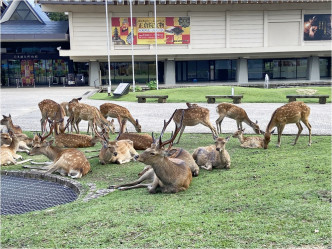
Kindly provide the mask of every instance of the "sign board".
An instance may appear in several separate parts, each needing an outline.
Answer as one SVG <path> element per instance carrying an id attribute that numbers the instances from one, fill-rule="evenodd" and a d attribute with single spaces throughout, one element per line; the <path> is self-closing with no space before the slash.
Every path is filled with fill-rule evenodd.
<path id="1" fill-rule="evenodd" d="M 113 94 L 115 97 L 119 97 L 121 96 L 129 93 L 130 85 L 129 83 L 120 83 L 116 89 L 114 90 Z"/>

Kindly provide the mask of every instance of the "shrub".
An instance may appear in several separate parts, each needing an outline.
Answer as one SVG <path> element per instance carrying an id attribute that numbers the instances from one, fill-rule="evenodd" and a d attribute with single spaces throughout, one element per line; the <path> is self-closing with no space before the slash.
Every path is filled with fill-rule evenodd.
<path id="1" fill-rule="evenodd" d="M 150 90 L 156 90 L 157 88 L 157 82 L 154 80 L 152 80 L 148 82 L 147 85 L 148 86 Z"/>

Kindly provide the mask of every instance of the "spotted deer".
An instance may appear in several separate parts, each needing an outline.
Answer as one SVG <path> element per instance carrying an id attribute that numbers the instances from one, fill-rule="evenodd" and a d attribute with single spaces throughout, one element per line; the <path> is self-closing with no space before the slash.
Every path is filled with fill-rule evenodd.
<path id="1" fill-rule="evenodd" d="M 111 131 L 114 135 L 114 128 L 113 119 L 111 122 L 105 119 L 101 114 L 99 110 L 95 107 L 87 104 L 79 103 L 80 98 L 74 98 L 69 102 L 68 107 L 70 115 L 70 121 L 73 125 L 76 132 L 77 133 L 79 133 L 79 123 L 81 120 L 85 120 L 89 122 L 89 127 L 94 127 L 94 125 L 101 128 L 102 129 L 106 129 L 108 133 L 109 132 Z M 91 128 L 91 133 L 93 133 L 95 128 Z"/>
<path id="2" fill-rule="evenodd" d="M 80 178 L 85 175 L 90 171 L 90 165 L 89 161 L 85 157 L 84 153 L 74 148 L 64 149 L 58 147 L 53 145 L 53 140 L 49 141 L 44 140 L 51 134 L 51 131 L 48 135 L 44 136 L 39 135 L 35 135 L 34 140 L 34 145 L 30 153 L 31 156 L 38 155 L 44 155 L 54 162 L 51 165 L 39 167 L 37 166 L 22 166 L 25 168 L 33 169 L 37 169 L 47 174 L 50 174 L 54 172 L 59 172 L 63 176 L 69 176 L 72 178 Z"/>
<path id="3" fill-rule="evenodd" d="M 234 138 L 238 138 L 240 142 L 240 146 L 244 148 L 263 148 L 264 144 L 264 138 L 262 137 L 253 136 L 245 137 L 243 134 L 245 130 L 246 129 L 241 129 L 243 130 L 239 130 L 234 133 L 233 133 L 232 137 Z"/>
<path id="4" fill-rule="evenodd" d="M 65 112 L 61 106 L 61 105 L 54 101 L 49 99 L 45 99 L 38 103 L 38 104 L 42 117 L 40 121 L 41 123 L 41 130 L 43 134 L 46 130 L 46 126 L 48 119 L 57 121 L 60 125 L 59 127 L 63 129 L 64 125 L 64 121 L 60 122 L 59 121 L 59 120 L 63 120 L 65 115 Z M 57 132 L 59 132 L 59 128 L 57 126 L 56 128 Z"/>
<path id="5" fill-rule="evenodd" d="M 231 164 L 231 161 L 230 156 L 225 147 L 226 143 L 229 141 L 230 137 L 224 138 L 219 137 L 215 141 L 215 145 L 211 145 L 206 147 L 200 147 L 195 150 L 192 156 L 198 165 L 207 170 L 212 170 L 212 168 L 222 168 L 229 169 Z"/>
<path id="6" fill-rule="evenodd" d="M 194 104 L 186 103 L 188 108 L 186 109 L 177 109 L 173 118 L 174 121 L 177 126 L 180 124 L 181 117 L 182 115 L 182 110 L 184 113 L 183 122 L 181 130 L 177 141 L 176 144 L 178 144 L 182 135 L 183 132 L 186 126 L 195 126 L 199 124 L 209 127 L 212 132 L 212 134 L 214 139 L 218 137 L 216 129 L 213 126 L 210 121 L 210 116 L 209 111 L 207 108 L 201 107 L 196 104 Z"/>
<path id="7" fill-rule="evenodd" d="M 3 119 L 1 121 L 1 125 L 7 126 L 6 127 L 8 131 L 10 130 L 16 134 L 21 133 L 22 133 L 22 130 L 20 126 L 16 125 L 13 124 L 12 119 L 10 113 L 9 116 L 2 115 L 3 117 Z"/>
<path id="8" fill-rule="evenodd" d="M 139 184 L 138 188 L 139 187 L 146 187 L 149 189 L 149 193 L 155 193 L 159 188 L 162 193 L 175 193 L 186 190 L 189 186 L 192 180 L 192 173 L 188 164 L 184 161 L 180 159 L 175 158 L 171 158 L 167 156 L 167 152 L 164 146 L 173 142 L 179 132 L 181 128 L 184 115 L 184 111 L 183 110 L 179 125 L 176 125 L 176 128 L 174 134 L 172 132 L 171 138 L 165 141 L 162 141 L 162 138 L 167 126 L 172 120 L 177 110 L 176 109 L 168 122 L 164 121 L 164 126 L 157 142 L 152 134 L 153 142 L 150 148 L 146 149 L 143 153 L 140 154 L 137 160 L 147 165 L 151 165 L 155 174 L 153 180 L 152 184 Z"/>
<path id="9" fill-rule="evenodd" d="M 221 124 L 224 118 L 227 117 L 236 120 L 238 130 L 242 130 L 242 122 L 246 123 L 248 125 L 253 129 L 256 134 L 260 134 L 262 133 L 260 129 L 257 120 L 255 123 L 250 120 L 245 110 L 244 109 L 233 104 L 227 103 L 222 103 L 217 106 L 216 111 L 219 115 L 219 117 L 216 121 L 216 123 L 217 129 L 219 134 L 221 134 Z"/>
<path id="10" fill-rule="evenodd" d="M 117 118 L 120 126 L 123 125 L 125 130 L 126 122 L 128 121 L 133 124 L 133 125 L 138 133 L 142 132 L 141 131 L 141 126 L 138 121 L 138 119 L 135 120 L 127 108 L 124 107 L 116 104 L 110 103 L 105 103 L 100 106 L 100 110 L 104 118 L 110 117 L 113 118 Z"/>
<path id="11" fill-rule="evenodd" d="M 15 153 L 18 151 L 19 147 L 19 140 L 14 133 L 10 130 L 9 129 L 9 134 L 11 137 L 11 142 L 9 146 L 7 145 L 3 145 L 1 146 L 0 159 L 0 165 L 3 166 L 3 165 L 20 164 L 21 164 L 31 160 L 28 160 L 30 159 L 19 162 L 17 162 L 18 159 L 22 159 L 22 156 Z"/>
<path id="12" fill-rule="evenodd" d="M 295 145 L 303 129 L 302 125 L 301 125 L 300 121 L 302 121 L 308 129 L 309 133 L 309 141 L 308 146 L 312 145 L 311 144 L 311 126 L 309 122 L 310 109 L 307 105 L 302 102 L 298 101 L 294 101 L 280 107 L 276 109 L 272 115 L 269 123 L 264 134 L 264 149 L 267 149 L 269 144 L 272 132 L 270 131 L 275 127 L 277 127 L 278 135 L 278 140 L 277 147 L 280 147 L 281 141 L 281 136 L 284 129 L 285 125 L 291 123 L 295 123 L 298 128 L 298 132 L 293 145 Z"/>
<path id="13" fill-rule="evenodd" d="M 16 137 L 19 141 L 19 147 L 17 151 L 20 152 L 24 152 L 28 153 L 30 149 L 30 147 L 28 146 L 32 145 L 32 139 L 30 138 L 26 135 L 22 133 L 17 133 L 19 134 L 15 134 Z M 9 133 L 1 133 L 1 145 L 8 146 L 11 144 L 12 140 L 12 138 Z"/>

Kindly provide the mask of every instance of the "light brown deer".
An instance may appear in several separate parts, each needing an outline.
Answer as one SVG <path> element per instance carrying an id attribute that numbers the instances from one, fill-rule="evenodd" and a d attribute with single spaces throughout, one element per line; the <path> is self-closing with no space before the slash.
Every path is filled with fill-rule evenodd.
<path id="1" fill-rule="evenodd" d="M 30 149 L 31 148 L 27 145 L 32 145 L 32 139 L 30 138 L 26 135 L 22 133 L 18 133 L 20 134 L 15 134 L 16 137 L 19 141 L 19 149 L 16 151 L 20 152 L 24 152 L 28 153 Z M 1 145 L 8 146 L 11 144 L 12 140 L 11 136 L 7 133 L 1 133 Z"/>
<path id="2" fill-rule="evenodd" d="M 231 161 L 230 156 L 225 147 L 226 143 L 229 141 L 230 137 L 224 138 L 219 137 L 215 141 L 215 145 L 211 145 L 206 147 L 200 147 L 195 150 L 193 154 L 193 157 L 197 164 L 200 166 L 204 169 L 208 170 L 212 170 L 212 168 L 222 168 L 229 169 L 231 164 Z"/>
<path id="3" fill-rule="evenodd" d="M 277 147 L 280 147 L 281 141 L 281 136 L 284 129 L 285 125 L 291 123 L 295 123 L 298 128 L 298 132 L 293 145 L 295 145 L 303 129 L 303 128 L 300 122 L 301 120 L 305 124 L 308 129 L 309 133 L 309 141 L 308 146 L 312 145 L 311 144 L 311 126 L 309 122 L 310 109 L 307 105 L 302 102 L 298 101 L 294 101 L 280 107 L 276 109 L 272 115 L 270 122 L 269 122 L 264 135 L 264 149 L 267 149 L 269 144 L 272 132 L 270 131 L 275 127 L 277 127 L 278 135 L 278 140 Z"/>
<path id="4" fill-rule="evenodd" d="M 41 112 L 42 117 L 40 121 L 41 123 L 41 130 L 43 134 L 46 130 L 46 126 L 48 119 L 57 121 L 57 123 L 60 123 L 60 127 L 63 128 L 64 126 L 64 121 L 60 122 L 58 121 L 60 120 L 64 120 L 65 112 L 61 106 L 61 105 L 54 101 L 49 99 L 46 99 L 41 101 L 38 105 Z M 59 131 L 58 127 L 57 126 L 56 129 L 58 133 Z"/>
<path id="5" fill-rule="evenodd" d="M 109 132 L 111 131 L 113 135 L 114 133 L 114 127 L 113 120 L 110 122 L 103 117 L 99 110 L 95 107 L 87 104 L 79 103 L 80 98 L 74 98 L 68 104 L 70 116 L 70 121 L 73 125 L 76 132 L 79 133 L 79 123 L 81 120 L 85 120 L 89 122 L 89 127 L 94 127 L 93 125 L 97 125 L 96 126 L 101 128 L 102 129 L 106 129 L 108 133 Z M 93 133 L 94 129 L 95 128 L 91 128 L 91 133 Z"/>
<path id="6" fill-rule="evenodd" d="M 1 147 L 0 158 L 0 165 L 21 164 L 31 160 L 28 160 L 30 159 L 19 162 L 17 162 L 17 159 L 22 159 L 22 156 L 15 153 L 18 151 L 19 145 L 19 141 L 15 134 L 10 130 L 9 131 L 9 135 L 10 135 L 12 140 L 9 146 L 5 145 L 2 145 Z"/>
<path id="7" fill-rule="evenodd" d="M 221 124 L 224 118 L 227 117 L 236 120 L 238 130 L 242 130 L 242 122 L 243 122 L 250 126 L 254 130 L 256 134 L 260 134 L 262 133 L 258 125 L 258 121 L 255 123 L 250 120 L 245 110 L 244 109 L 233 104 L 227 103 L 222 103 L 217 106 L 216 111 L 219 115 L 219 117 L 216 121 L 217 129 L 219 134 L 221 134 Z"/>
<path id="8" fill-rule="evenodd" d="M 51 132 L 46 136 L 42 137 L 40 134 L 34 137 L 34 145 L 30 153 L 31 156 L 36 155 L 44 155 L 54 162 L 50 165 L 41 167 L 33 166 L 22 166 L 25 168 L 33 169 L 37 169 L 48 174 L 55 172 L 59 172 L 63 176 L 69 176 L 73 178 L 80 178 L 85 175 L 90 171 L 90 163 L 86 158 L 83 152 L 73 148 L 67 149 L 62 149 L 53 145 L 53 140 L 48 142 L 45 140 L 51 133 Z"/>
<path id="9" fill-rule="evenodd" d="M 234 138 L 238 138 L 240 142 L 240 146 L 244 148 L 263 148 L 264 144 L 264 138 L 262 137 L 253 136 L 245 137 L 243 134 L 245 130 L 246 129 L 241 129 L 243 130 L 239 130 L 234 133 L 233 133 L 232 137 Z"/>
<path id="10" fill-rule="evenodd" d="M 203 124 L 205 126 L 209 127 L 212 132 L 213 137 L 214 139 L 218 137 L 216 129 L 213 126 L 210 121 L 210 116 L 209 111 L 207 108 L 201 107 L 196 104 L 194 104 L 186 103 L 188 107 L 187 109 L 177 109 L 173 118 L 174 121 L 177 126 L 180 124 L 182 113 L 184 110 L 184 115 L 182 127 L 177 141 L 176 144 L 179 143 L 181 137 L 184 130 L 186 126 L 194 126 L 199 124 Z"/>
<path id="11" fill-rule="evenodd" d="M 22 133 L 22 130 L 20 126 L 16 125 L 13 124 L 12 119 L 10 113 L 9 116 L 2 115 L 3 117 L 3 119 L 1 121 L 1 125 L 7 126 L 6 127 L 8 131 L 10 130 L 16 134 L 21 133 Z"/>
<path id="12" fill-rule="evenodd" d="M 189 186 L 192 180 L 192 173 L 188 164 L 184 161 L 180 159 L 175 158 L 171 158 L 167 156 L 167 152 L 164 148 L 164 146 L 173 142 L 179 132 L 181 128 L 184 115 L 184 111 L 182 111 L 182 116 L 179 125 L 176 125 L 176 128 L 170 139 L 163 142 L 162 138 L 167 126 L 173 118 L 177 110 L 176 109 L 168 122 L 164 121 L 164 126 L 158 140 L 153 139 L 153 142 L 150 148 L 141 153 L 137 159 L 138 161 L 142 162 L 147 165 L 151 165 L 154 171 L 155 175 L 152 183 L 145 186 L 148 187 L 150 193 L 156 193 L 157 189 L 160 189 L 162 193 L 175 193 L 186 190 Z"/>
<path id="13" fill-rule="evenodd" d="M 110 117 L 113 118 L 117 118 L 120 126 L 123 125 L 125 130 L 125 128 L 127 120 L 135 126 L 136 131 L 140 133 L 141 131 L 141 126 L 138 121 L 138 119 L 135 120 L 127 108 L 124 107 L 116 104 L 110 103 L 105 103 L 100 106 L 100 110 L 104 118 Z"/>

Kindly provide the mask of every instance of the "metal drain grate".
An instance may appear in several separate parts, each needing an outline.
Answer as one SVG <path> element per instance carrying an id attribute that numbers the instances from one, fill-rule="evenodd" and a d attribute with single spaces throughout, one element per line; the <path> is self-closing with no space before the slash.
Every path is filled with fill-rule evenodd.
<path id="1" fill-rule="evenodd" d="M 13 176 L 1 175 L 1 215 L 14 214 L 21 214 L 32 211 L 45 209 L 51 207 L 71 202 L 77 199 L 78 195 L 74 190 L 66 186 L 61 185 L 57 183 L 46 181 Z"/>

